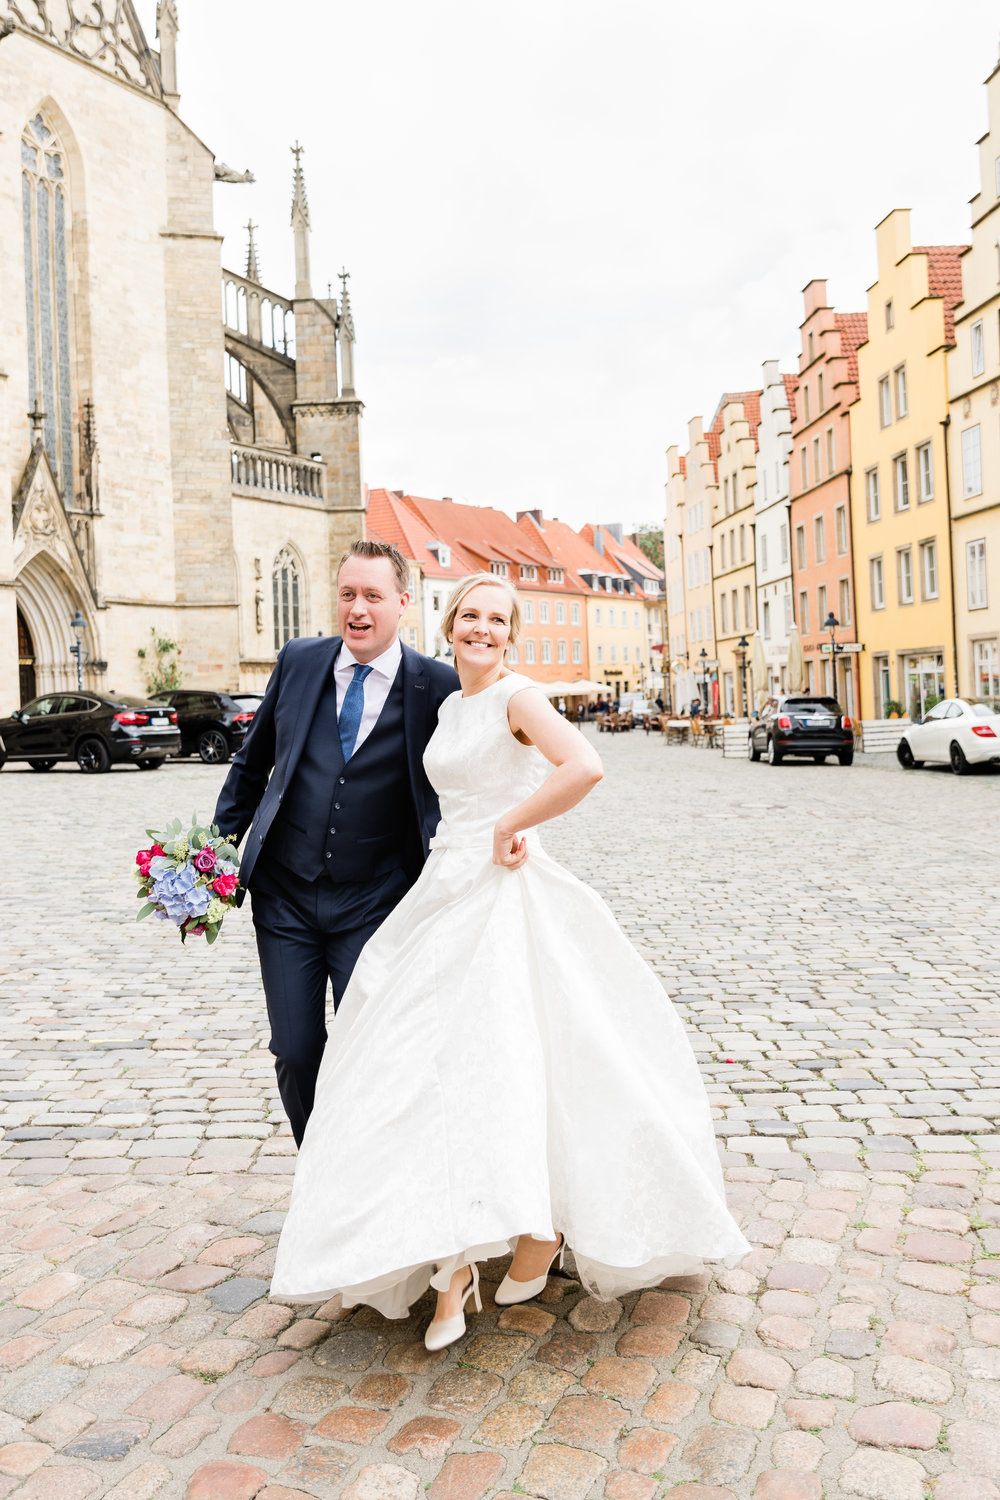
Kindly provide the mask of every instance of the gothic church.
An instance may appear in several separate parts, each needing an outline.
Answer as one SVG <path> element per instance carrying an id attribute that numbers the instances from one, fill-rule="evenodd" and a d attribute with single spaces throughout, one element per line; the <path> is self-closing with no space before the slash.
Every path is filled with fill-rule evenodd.
<path id="1" fill-rule="evenodd" d="M 365 529 L 360 447 L 361 404 L 354 391 L 354 329 L 345 279 L 340 299 L 313 297 L 310 281 L 308 204 L 299 148 L 295 150 L 292 217 L 297 275 L 291 298 L 261 285 L 251 226 L 245 274 L 224 270 L 213 215 L 213 183 L 238 180 L 179 116 L 176 0 L 158 0 L 157 51 L 151 50 L 129 0 L 0 0 L 0 259 L 4 336 L 0 349 L 0 491 L 12 500 L 0 516 L 0 715 L 37 694 L 77 687 L 70 619 L 83 616 L 83 685 L 94 691 L 143 691 L 144 673 L 137 652 L 155 631 L 180 643 L 184 686 L 253 689 L 265 684 L 277 651 L 290 636 L 331 631 L 335 615 L 333 568 L 344 545 Z"/>

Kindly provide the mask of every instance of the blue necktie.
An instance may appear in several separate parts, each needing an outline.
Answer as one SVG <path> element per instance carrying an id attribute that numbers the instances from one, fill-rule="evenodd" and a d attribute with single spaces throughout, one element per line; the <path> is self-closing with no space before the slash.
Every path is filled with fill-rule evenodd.
<path id="1" fill-rule="evenodd" d="M 364 680 L 372 670 L 371 666 L 355 664 L 353 678 L 347 689 L 339 717 L 338 725 L 344 760 L 346 762 L 350 759 L 353 753 L 364 710 Z"/>

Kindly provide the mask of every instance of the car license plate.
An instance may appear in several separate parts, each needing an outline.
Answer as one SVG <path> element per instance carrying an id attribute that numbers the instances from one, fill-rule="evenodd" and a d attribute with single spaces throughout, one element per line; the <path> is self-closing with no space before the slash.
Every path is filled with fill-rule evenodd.
<path id="1" fill-rule="evenodd" d="M 166 716 L 157 716 L 155 717 L 151 717 L 150 722 L 151 727 L 156 728 L 164 728 L 168 726 L 169 721 Z"/>

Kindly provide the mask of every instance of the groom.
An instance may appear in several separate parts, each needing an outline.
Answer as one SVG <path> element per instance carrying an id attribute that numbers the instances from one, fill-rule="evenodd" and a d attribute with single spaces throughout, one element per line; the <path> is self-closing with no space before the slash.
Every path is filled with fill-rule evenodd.
<path id="1" fill-rule="evenodd" d="M 250 828 L 239 877 L 250 893 L 279 1091 L 297 1144 L 301 1145 L 327 1035 L 325 1017 L 328 979 L 338 1006 L 362 948 L 417 878 L 439 819 L 439 804 L 423 770 L 422 757 L 443 700 L 460 685 L 454 669 L 401 645 L 398 624 L 409 602 L 409 566 L 395 547 L 372 541 L 355 541 L 341 561 L 336 582 L 339 637 L 291 639 L 282 649 L 247 738 L 234 758 L 212 821 L 238 842 Z"/>

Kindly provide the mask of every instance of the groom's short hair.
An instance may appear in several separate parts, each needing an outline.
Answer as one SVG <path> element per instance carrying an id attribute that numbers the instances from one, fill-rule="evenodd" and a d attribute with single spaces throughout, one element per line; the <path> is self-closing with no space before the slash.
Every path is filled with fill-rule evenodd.
<path id="1" fill-rule="evenodd" d="M 395 545 L 367 539 L 355 539 L 339 560 L 337 572 L 338 578 L 340 570 L 349 557 L 354 556 L 367 559 L 387 559 L 392 567 L 400 594 L 410 591 L 410 570 L 407 562 Z"/>

